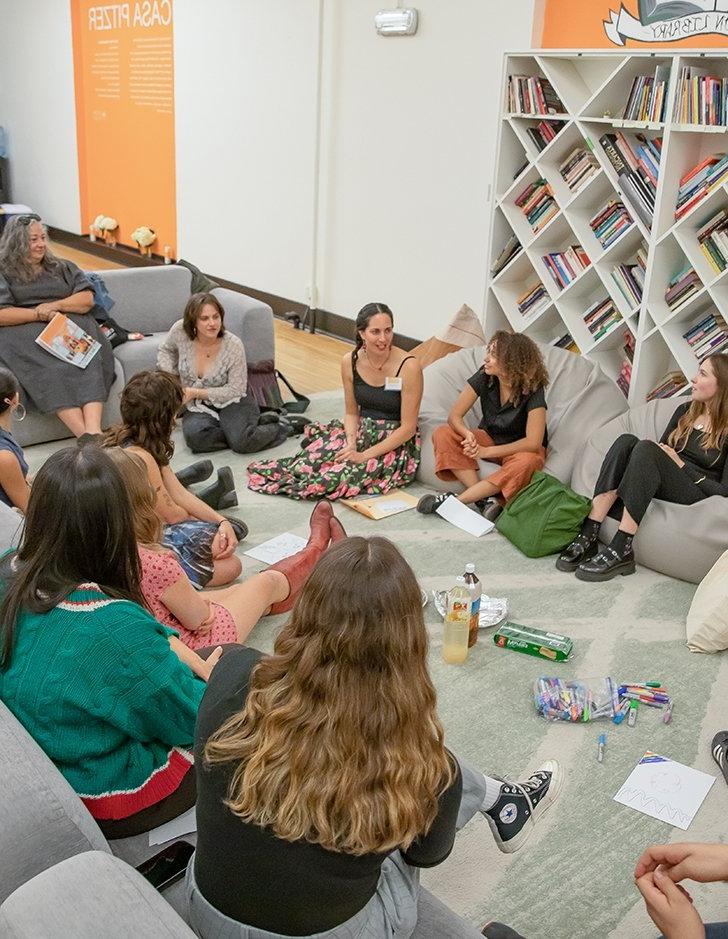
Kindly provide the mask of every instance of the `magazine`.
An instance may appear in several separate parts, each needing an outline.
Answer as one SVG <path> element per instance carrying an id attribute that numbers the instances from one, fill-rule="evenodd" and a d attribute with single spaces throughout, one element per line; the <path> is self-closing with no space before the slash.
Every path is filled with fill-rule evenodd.
<path id="1" fill-rule="evenodd" d="M 100 349 L 100 343 L 64 314 L 56 313 L 45 328 L 35 340 L 40 346 L 56 358 L 80 368 L 84 369 Z"/>

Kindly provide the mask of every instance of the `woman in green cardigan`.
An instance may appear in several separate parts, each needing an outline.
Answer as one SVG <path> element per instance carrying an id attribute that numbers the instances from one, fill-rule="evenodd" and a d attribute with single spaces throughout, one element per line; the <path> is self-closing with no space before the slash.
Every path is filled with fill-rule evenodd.
<path id="1" fill-rule="evenodd" d="M 214 658 L 207 661 L 180 646 L 175 633 L 158 622 L 143 607 L 138 556 L 131 507 L 120 472 L 101 448 L 64 449 L 53 454 L 34 477 L 22 542 L 16 555 L 6 558 L 0 619 L 0 697 L 34 738 L 79 795 L 108 838 L 125 837 L 149 830 L 195 805 L 195 789 L 191 750 L 198 708 Z"/>

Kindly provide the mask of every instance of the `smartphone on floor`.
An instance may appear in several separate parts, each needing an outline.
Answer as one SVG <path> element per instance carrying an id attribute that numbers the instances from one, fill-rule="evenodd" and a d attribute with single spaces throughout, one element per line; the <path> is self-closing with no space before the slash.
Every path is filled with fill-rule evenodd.
<path id="1" fill-rule="evenodd" d="M 179 840 L 166 847 L 160 852 L 139 865 L 137 869 L 157 890 L 161 891 L 177 881 L 184 875 L 189 860 L 195 849 L 193 845 L 185 841 Z"/>

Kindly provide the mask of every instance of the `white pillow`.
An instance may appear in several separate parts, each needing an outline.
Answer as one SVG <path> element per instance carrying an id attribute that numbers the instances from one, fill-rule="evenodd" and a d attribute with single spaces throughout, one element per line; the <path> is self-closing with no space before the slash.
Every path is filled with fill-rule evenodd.
<path id="1" fill-rule="evenodd" d="M 695 594 L 687 617 L 686 628 L 688 649 L 694 652 L 713 653 L 728 649 L 728 550 L 718 559 L 699 585 Z"/>

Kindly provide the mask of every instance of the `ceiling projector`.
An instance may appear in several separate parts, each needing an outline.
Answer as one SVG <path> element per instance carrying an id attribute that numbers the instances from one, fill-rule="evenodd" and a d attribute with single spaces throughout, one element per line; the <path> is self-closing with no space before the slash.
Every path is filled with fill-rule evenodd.
<path id="1" fill-rule="evenodd" d="M 411 8 L 399 9 L 381 10 L 375 14 L 375 26 L 378 34 L 385 36 L 406 36 L 415 34 L 418 26 L 418 10 Z"/>

